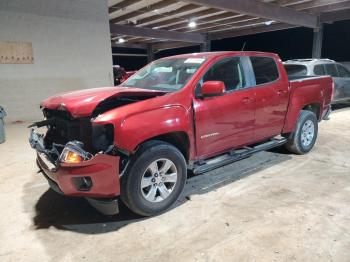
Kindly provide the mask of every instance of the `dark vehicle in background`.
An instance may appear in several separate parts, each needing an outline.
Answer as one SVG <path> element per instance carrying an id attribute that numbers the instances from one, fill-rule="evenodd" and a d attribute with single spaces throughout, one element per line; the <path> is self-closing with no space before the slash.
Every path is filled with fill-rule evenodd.
<path id="1" fill-rule="evenodd" d="M 122 83 L 122 80 L 123 78 L 126 74 L 126 72 L 124 68 L 118 65 L 114 65 L 116 66 L 113 66 L 113 73 L 114 85 L 116 86 Z"/>
<path id="2" fill-rule="evenodd" d="M 113 66 L 113 70 L 114 84 L 115 86 L 119 85 L 124 82 L 131 76 L 134 74 L 135 74 L 136 71 L 127 71 L 122 67 L 118 65 L 114 65 L 116 66 Z"/>
<path id="3" fill-rule="evenodd" d="M 289 60 L 283 63 L 287 72 L 288 76 L 294 78 L 300 76 L 321 76 L 328 75 L 332 77 L 335 85 L 334 94 L 332 104 L 341 102 L 345 102 L 350 101 L 350 71 L 343 65 L 332 60 L 328 59 L 297 59 L 293 60 Z"/>
<path id="4" fill-rule="evenodd" d="M 120 84 L 121 83 L 125 82 L 128 78 L 135 74 L 137 71 L 126 71 L 125 73 L 120 80 Z"/>

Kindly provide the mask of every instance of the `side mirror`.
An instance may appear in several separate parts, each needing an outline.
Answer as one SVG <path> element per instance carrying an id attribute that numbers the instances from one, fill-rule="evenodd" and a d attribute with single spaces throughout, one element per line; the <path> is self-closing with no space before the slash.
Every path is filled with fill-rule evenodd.
<path id="1" fill-rule="evenodd" d="M 209 97 L 220 96 L 224 94 L 225 92 L 225 84 L 221 81 L 207 81 L 205 82 L 204 82 L 201 89 L 200 96 L 202 98 Z"/>

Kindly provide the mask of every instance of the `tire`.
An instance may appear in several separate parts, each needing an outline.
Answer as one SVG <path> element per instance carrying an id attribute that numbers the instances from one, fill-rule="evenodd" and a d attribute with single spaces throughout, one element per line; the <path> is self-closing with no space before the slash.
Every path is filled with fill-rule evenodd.
<path id="1" fill-rule="evenodd" d="M 299 116 L 298 122 L 297 122 L 295 131 L 288 139 L 286 146 L 287 150 L 293 153 L 301 155 L 309 152 L 314 146 L 317 138 L 318 130 L 318 121 L 316 115 L 310 111 L 302 110 Z"/>
<path id="2" fill-rule="evenodd" d="M 177 200 L 183 189 L 187 178 L 187 170 L 185 158 L 177 148 L 168 143 L 154 140 L 147 142 L 140 147 L 132 159 L 121 181 L 121 198 L 127 207 L 135 213 L 144 216 L 152 216 L 164 212 Z"/>

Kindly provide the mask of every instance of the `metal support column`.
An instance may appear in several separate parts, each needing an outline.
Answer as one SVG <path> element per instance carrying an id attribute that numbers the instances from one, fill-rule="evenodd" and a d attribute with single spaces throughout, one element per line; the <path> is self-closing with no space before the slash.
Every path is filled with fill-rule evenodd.
<path id="1" fill-rule="evenodd" d="M 210 52 L 211 50 L 211 39 L 210 41 L 209 36 L 207 33 L 205 37 L 205 42 L 200 44 L 200 51 L 203 52 Z"/>
<path id="2" fill-rule="evenodd" d="M 147 47 L 147 57 L 148 63 L 152 62 L 154 59 L 154 52 L 152 46 L 152 44 L 148 44 Z"/>
<path id="3" fill-rule="evenodd" d="M 321 58 L 322 56 L 322 52 L 323 34 L 323 24 L 320 24 L 319 28 L 314 29 L 313 42 L 312 54 L 312 58 Z"/>

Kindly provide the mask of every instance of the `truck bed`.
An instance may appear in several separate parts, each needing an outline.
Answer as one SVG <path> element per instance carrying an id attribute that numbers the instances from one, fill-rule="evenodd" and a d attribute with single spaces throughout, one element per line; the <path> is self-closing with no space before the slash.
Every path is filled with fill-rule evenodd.
<path id="1" fill-rule="evenodd" d="M 294 81 L 305 80 L 310 79 L 321 78 L 328 77 L 326 76 L 292 76 L 288 75 L 288 80 L 290 81 Z"/>
<path id="2" fill-rule="evenodd" d="M 291 77 L 289 80 L 290 95 L 288 108 L 286 118 L 288 121 L 285 122 L 284 131 L 286 133 L 293 131 L 300 112 L 303 108 L 303 105 L 315 105 L 319 108 L 318 112 L 315 112 L 320 121 L 329 109 L 332 100 L 333 92 L 333 81 L 331 77 L 327 76 L 302 76 L 300 77 Z"/>

